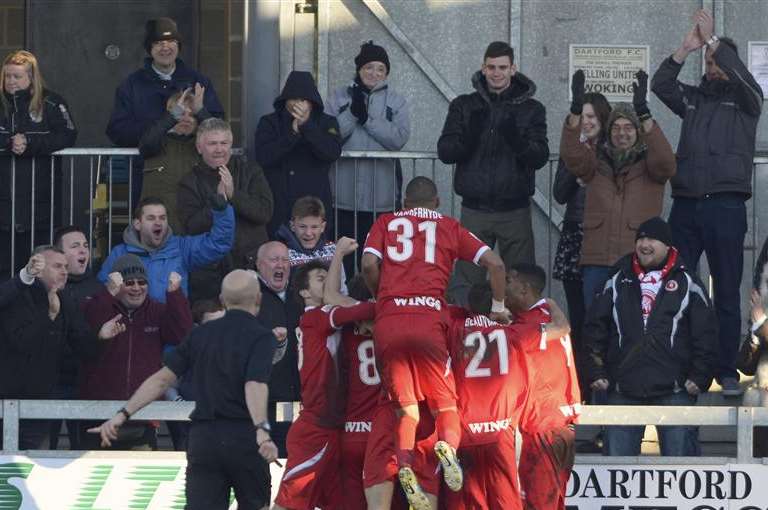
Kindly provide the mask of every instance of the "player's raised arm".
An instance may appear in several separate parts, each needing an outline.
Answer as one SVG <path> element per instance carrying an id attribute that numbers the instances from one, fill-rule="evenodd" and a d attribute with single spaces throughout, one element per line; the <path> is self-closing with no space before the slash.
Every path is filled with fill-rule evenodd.
<path id="1" fill-rule="evenodd" d="M 357 242 L 353 239 L 346 237 L 341 237 L 337 242 L 336 249 L 327 274 L 324 289 L 323 303 L 327 305 L 346 306 L 351 306 L 357 303 L 357 300 L 343 294 L 340 291 L 341 285 L 342 263 L 344 257 L 354 252 L 358 246 Z"/>
<path id="2" fill-rule="evenodd" d="M 506 271 L 503 260 L 494 252 L 487 248 L 482 254 L 478 261 L 479 265 L 487 269 L 489 277 L 492 293 L 492 302 L 490 318 L 505 325 L 511 321 L 510 314 L 504 304 L 506 288 Z"/>

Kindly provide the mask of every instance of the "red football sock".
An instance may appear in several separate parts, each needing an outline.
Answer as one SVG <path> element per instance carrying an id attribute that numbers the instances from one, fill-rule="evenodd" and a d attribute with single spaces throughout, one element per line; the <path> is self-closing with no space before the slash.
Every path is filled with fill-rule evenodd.
<path id="1" fill-rule="evenodd" d="M 436 425 L 438 438 L 446 442 L 455 449 L 458 449 L 460 443 L 461 433 L 461 427 L 459 417 L 457 412 L 454 408 L 453 410 L 447 410 L 439 411 L 436 418 Z"/>
<path id="2" fill-rule="evenodd" d="M 395 434 L 395 446 L 398 463 L 401 466 L 409 466 L 412 464 L 413 452 L 415 445 L 416 430 L 418 425 L 418 421 L 407 415 L 399 416 Z"/>

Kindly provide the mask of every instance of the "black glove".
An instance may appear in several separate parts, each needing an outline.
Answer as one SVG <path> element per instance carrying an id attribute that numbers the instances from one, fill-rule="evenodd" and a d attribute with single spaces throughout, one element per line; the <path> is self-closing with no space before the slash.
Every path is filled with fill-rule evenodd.
<path id="1" fill-rule="evenodd" d="M 467 146 L 474 149 L 477 145 L 487 125 L 490 115 L 487 108 L 481 108 L 470 113 L 469 120 L 464 133 L 464 140 Z"/>
<path id="2" fill-rule="evenodd" d="M 650 111 L 647 104 L 648 78 L 647 73 L 640 69 L 635 75 L 636 81 L 632 83 L 633 97 L 633 105 L 636 113 L 641 120 L 646 120 L 642 118 L 644 117 L 650 116 Z"/>
<path id="3" fill-rule="evenodd" d="M 581 115 L 584 103 L 585 87 L 585 73 L 580 69 L 573 74 L 571 84 L 572 100 L 570 110 L 571 113 L 575 115 Z"/>
<path id="4" fill-rule="evenodd" d="M 214 191 L 209 197 L 209 202 L 212 209 L 218 211 L 223 211 L 228 206 L 228 201 L 226 197 Z"/>
<path id="5" fill-rule="evenodd" d="M 505 117 L 504 117 L 498 127 L 498 130 L 505 140 L 515 152 L 522 152 L 526 147 L 525 141 L 517 126 L 515 118 L 513 114 L 509 114 Z"/>
<path id="6" fill-rule="evenodd" d="M 350 108 L 351 113 L 357 118 L 357 122 L 361 125 L 364 125 L 368 119 L 367 103 L 365 95 L 362 88 L 357 83 L 352 86 L 351 98 L 352 97 Z"/>

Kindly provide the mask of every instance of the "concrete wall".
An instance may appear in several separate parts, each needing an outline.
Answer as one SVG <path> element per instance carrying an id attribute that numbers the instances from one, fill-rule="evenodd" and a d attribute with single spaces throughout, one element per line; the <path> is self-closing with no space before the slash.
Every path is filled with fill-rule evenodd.
<path id="1" fill-rule="evenodd" d="M 371 39 L 387 48 L 392 64 L 389 85 L 409 97 L 412 114 L 412 136 L 404 150 L 435 151 L 449 102 L 427 76 L 437 74 L 458 94 L 471 92 L 470 76 L 480 65 L 485 47 L 491 40 L 508 40 L 515 44 L 520 70 L 538 84 L 537 97 L 547 108 L 551 153 L 558 153 L 562 122 L 568 110 L 568 44 L 573 43 L 610 44 L 646 44 L 650 46 L 650 74 L 678 47 L 690 25 L 691 15 L 702 6 L 715 12 L 717 33 L 731 36 L 739 44 L 741 57 L 746 61 L 747 40 L 768 40 L 768 0 L 648 0 L 629 3 L 606 0 L 380 0 L 369 3 L 381 5 L 391 20 L 435 71 L 426 74 L 363 0 L 325 0 L 320 0 L 320 12 L 325 1 L 330 11 L 326 60 L 323 56 L 322 20 L 317 52 L 321 57 L 318 63 L 319 82 L 329 84 L 321 93 L 326 97 L 331 90 L 349 83 L 355 74 L 353 60 L 362 42 Z M 759 248 L 768 231 L 759 227 L 768 217 L 768 205 L 752 202 L 748 205 L 750 228 L 745 256 L 745 293 L 753 261 L 753 234 Z M 538 263 L 549 267 L 558 238 L 544 211 L 538 209 L 534 217 Z M 652 112 L 673 145 L 677 144 L 680 121 L 652 95 L 649 103 Z M 686 83 L 697 83 L 702 73 L 702 52 L 690 55 L 680 76 Z M 451 193 L 451 170 L 438 163 L 435 171 L 438 183 L 446 197 Z M 537 187 L 548 198 L 552 173 L 545 167 L 537 175 Z M 761 120 L 758 149 L 768 150 L 768 127 L 765 114 Z M 756 189 L 764 189 L 765 169 L 759 168 Z M 417 172 L 430 174 L 431 168 L 426 166 Z M 665 206 L 665 216 L 672 204 L 668 197 Z M 705 280 L 708 275 L 703 262 L 702 270 Z M 300 58 L 293 53 L 292 62 Z"/>

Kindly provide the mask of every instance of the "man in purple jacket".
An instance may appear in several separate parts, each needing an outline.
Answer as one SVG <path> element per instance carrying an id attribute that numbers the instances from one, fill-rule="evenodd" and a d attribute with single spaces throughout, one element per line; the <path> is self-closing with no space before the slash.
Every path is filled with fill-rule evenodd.
<path id="1" fill-rule="evenodd" d="M 100 358 L 82 364 L 80 372 L 79 398 L 90 400 L 124 400 L 130 397 L 143 381 L 162 366 L 163 345 L 178 344 L 192 328 L 192 317 L 188 302 L 181 289 L 181 278 L 175 271 L 169 275 L 165 303 L 160 303 L 148 297 L 148 282 L 145 268 L 140 258 L 133 254 L 125 254 L 116 260 L 104 289 L 83 305 L 87 322 L 96 330 L 105 322 L 120 313 L 126 330 L 113 339 L 104 349 Z M 154 449 L 156 445 L 156 425 L 145 422 L 132 422 L 121 429 L 119 441 L 113 442 L 111 449 Z M 82 432 L 83 428 L 91 427 L 93 423 L 82 423 L 81 428 L 81 446 L 85 449 L 100 449 L 99 438 Z"/>

